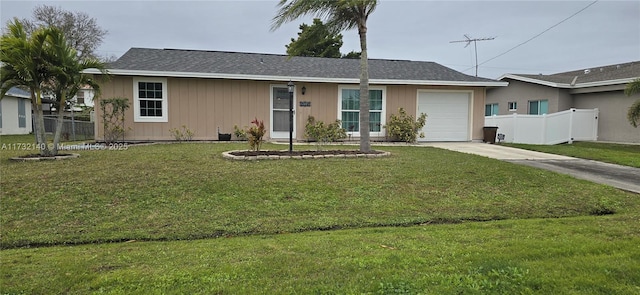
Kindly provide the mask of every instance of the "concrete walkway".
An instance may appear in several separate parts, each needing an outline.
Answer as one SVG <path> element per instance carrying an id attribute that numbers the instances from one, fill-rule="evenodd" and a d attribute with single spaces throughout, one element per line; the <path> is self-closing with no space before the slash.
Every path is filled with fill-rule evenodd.
<path id="1" fill-rule="evenodd" d="M 491 144 L 466 142 L 461 143 L 453 142 L 440 142 L 436 143 L 426 143 L 423 145 L 460 152 L 478 155 L 510 162 L 548 170 L 556 172 L 570 175 L 574 177 L 594 182 L 611 186 L 628 191 L 640 194 L 640 168 L 636 168 L 564 156 L 538 152 Z"/>
<path id="2" fill-rule="evenodd" d="M 426 143 L 425 145 L 459 152 L 473 154 L 501 160 L 571 160 L 576 158 L 533 151 L 491 144 L 470 142 L 437 142 L 435 143 Z"/>

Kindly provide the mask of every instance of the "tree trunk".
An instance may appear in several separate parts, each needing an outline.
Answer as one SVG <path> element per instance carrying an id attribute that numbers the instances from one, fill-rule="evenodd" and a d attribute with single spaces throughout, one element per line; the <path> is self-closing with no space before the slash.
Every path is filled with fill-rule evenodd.
<path id="1" fill-rule="evenodd" d="M 48 144 L 46 138 L 46 133 L 44 125 L 44 117 L 43 113 L 42 104 L 41 94 L 39 90 L 35 91 L 37 92 L 32 91 L 32 102 L 35 102 L 34 107 L 34 114 L 33 112 L 35 126 L 34 127 L 36 135 L 36 143 L 39 148 L 40 146 L 40 156 L 51 156 L 51 152 L 49 149 Z"/>
<path id="2" fill-rule="evenodd" d="M 364 152 L 368 152 L 371 150 L 370 145 L 370 117 L 369 94 L 369 83 L 368 60 L 366 36 L 367 29 L 365 24 L 360 24 L 358 30 L 360 38 L 361 51 L 360 64 L 360 95 L 359 99 L 360 107 L 359 115 L 360 123 L 360 151 Z"/>
<path id="3" fill-rule="evenodd" d="M 54 156 L 58 154 L 58 148 L 63 127 L 64 117 L 63 115 L 64 111 L 64 107 L 66 103 L 66 99 L 64 98 L 64 94 L 60 93 L 55 95 L 61 95 L 58 97 L 61 97 L 60 101 L 57 107 L 58 115 L 57 114 L 56 126 L 53 143 L 52 151 L 52 155 L 54 155 Z"/>

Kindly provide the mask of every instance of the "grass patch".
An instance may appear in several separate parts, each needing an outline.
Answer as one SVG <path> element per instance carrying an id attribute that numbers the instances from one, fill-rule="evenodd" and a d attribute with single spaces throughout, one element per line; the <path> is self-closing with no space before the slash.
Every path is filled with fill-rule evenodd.
<path id="1" fill-rule="evenodd" d="M 606 143 L 598 142 L 575 142 L 572 144 L 546 145 L 538 145 L 503 143 L 503 145 L 543 152 L 568 156 L 599 161 L 616 164 L 640 168 L 640 145 Z"/>
<path id="2" fill-rule="evenodd" d="M 556 217 L 587 215 L 604 199 L 619 205 L 621 213 L 638 210 L 640 206 L 635 196 L 609 187 L 542 170 L 466 154 L 425 147 L 384 147 L 393 155 L 378 159 L 352 159 L 233 161 L 222 159 L 221 152 L 228 150 L 245 148 L 244 144 L 181 143 L 131 147 L 127 150 L 79 151 L 81 157 L 73 160 L 26 163 L 10 163 L 2 152 L 1 206 L 1 248 L 139 240 L 183 240 L 235 235 L 280 233 L 324 229 L 406 225 L 434 222 L 451 222 L 521 218 Z M 265 149 L 282 149 L 287 147 L 276 145 L 265 145 Z"/>
<path id="3" fill-rule="evenodd" d="M 293 293 L 342 294 L 631 294 L 640 291 L 640 247 L 640 201 L 637 195 L 552 172 L 476 156 L 426 147 L 379 147 L 392 153 L 391 157 L 364 159 L 281 160 L 235 161 L 222 159 L 221 152 L 247 148 L 245 143 L 183 143 L 128 147 L 124 150 L 77 151 L 82 157 L 72 160 L 17 163 L 6 159 L 34 151 L 0 149 L 0 291 L 9 294 L 91 293 L 120 294 L 289 294 Z M 32 137 L 0 136 L 0 143 L 21 142 Z M 263 148 L 283 150 L 287 146 L 266 144 Z"/>
<path id="4" fill-rule="evenodd" d="M 4 269 L 0 286 L 5 293 L 48 294 L 262 294 L 266 292 L 272 294 L 637 294 L 640 286 L 640 217 L 636 215 L 615 215 L 602 217 L 581 217 L 558 219 L 507 220 L 477 223 L 341 230 L 189 241 L 159 242 L 141 242 L 3 250 L 0 262 Z"/>

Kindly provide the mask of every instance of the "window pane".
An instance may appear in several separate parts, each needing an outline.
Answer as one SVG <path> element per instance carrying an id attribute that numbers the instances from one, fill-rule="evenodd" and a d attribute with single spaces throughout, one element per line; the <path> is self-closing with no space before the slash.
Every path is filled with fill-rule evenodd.
<path id="1" fill-rule="evenodd" d="M 540 107 L 539 112 L 539 114 L 547 114 L 548 112 L 548 102 L 547 100 L 543 100 L 539 102 Z"/>
<path id="2" fill-rule="evenodd" d="M 289 112 L 287 111 L 273 111 L 273 131 L 276 132 L 288 132 L 289 130 Z"/>
<path id="3" fill-rule="evenodd" d="M 498 115 L 499 111 L 498 108 L 498 104 L 493 104 L 492 107 L 492 115 Z"/>
<path id="4" fill-rule="evenodd" d="M 485 105 L 485 116 L 490 116 L 492 115 L 491 111 L 492 113 L 492 108 L 490 104 L 486 104 L 488 105 Z"/>
<path id="5" fill-rule="evenodd" d="M 369 98 L 370 104 L 370 110 L 382 110 L 382 90 L 370 90 L 370 100 Z"/>
<path id="6" fill-rule="evenodd" d="M 288 110 L 289 108 L 289 93 L 287 88 L 273 88 L 273 109 Z"/>
<path id="7" fill-rule="evenodd" d="M 381 112 L 370 112 L 370 131 L 373 132 L 380 132 L 381 130 Z"/>
<path id="8" fill-rule="evenodd" d="M 155 90 L 160 91 L 162 91 L 162 83 L 154 83 L 155 85 Z"/>
<path id="9" fill-rule="evenodd" d="M 529 104 L 529 114 L 535 115 L 539 114 L 538 111 L 538 101 L 530 101 Z"/>
<path id="10" fill-rule="evenodd" d="M 346 132 L 358 132 L 359 130 L 359 112 L 351 112 L 343 111 L 342 114 L 342 127 L 348 131 Z"/>
<path id="11" fill-rule="evenodd" d="M 144 82 L 139 82 L 138 85 L 139 90 L 146 90 L 146 83 Z"/>
<path id="12" fill-rule="evenodd" d="M 147 98 L 146 93 L 146 91 L 142 90 L 140 90 L 138 96 L 139 94 L 139 98 Z"/>
<path id="13" fill-rule="evenodd" d="M 359 105 L 359 90 L 353 89 L 343 89 L 342 92 L 342 109 L 345 110 L 359 110 L 360 106 Z"/>

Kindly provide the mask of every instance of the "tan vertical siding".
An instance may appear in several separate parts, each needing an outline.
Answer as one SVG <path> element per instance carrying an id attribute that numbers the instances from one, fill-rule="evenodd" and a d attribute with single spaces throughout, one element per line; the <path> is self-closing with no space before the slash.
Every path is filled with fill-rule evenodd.
<path id="1" fill-rule="evenodd" d="M 484 110 L 486 93 L 485 88 L 475 88 L 473 92 L 472 118 L 472 135 L 472 140 L 478 141 L 483 139 L 484 115 Z"/>
<path id="2" fill-rule="evenodd" d="M 131 100 L 131 108 L 126 112 L 125 128 L 129 128 L 126 133 L 125 140 L 173 140 L 170 129 L 185 126 L 195 132 L 194 140 L 218 140 L 218 126 L 223 133 L 233 133 L 234 124 L 242 128 L 248 127 L 254 118 L 264 121 L 268 131 L 271 113 L 270 98 L 271 85 L 281 85 L 283 82 L 213 79 L 177 78 L 167 78 L 168 123 L 147 123 L 133 122 L 133 76 L 114 76 L 102 86 L 103 98 L 126 97 Z M 317 119 L 329 123 L 339 118 L 338 109 L 338 84 L 296 82 L 296 139 L 304 140 L 304 129 L 308 116 L 313 116 Z M 415 114 L 417 110 L 417 89 L 440 89 L 468 91 L 473 90 L 472 139 L 482 139 L 482 129 L 484 122 L 484 88 L 423 86 L 409 85 L 388 85 L 386 89 L 386 118 L 395 113 L 402 107 L 410 114 Z M 103 139 L 103 134 L 99 104 L 96 104 L 97 132 L 96 139 Z M 300 107 L 300 101 L 311 102 L 311 107 Z M 302 86 L 306 87 L 305 95 L 302 95 Z"/>
<path id="3" fill-rule="evenodd" d="M 125 97 L 130 99 L 130 107 L 125 114 L 125 130 L 133 126 L 133 106 L 131 98 L 133 97 L 133 81 L 132 77 L 112 76 L 106 81 L 101 81 L 101 96 L 94 103 L 95 107 L 96 131 L 95 140 L 104 140 L 104 131 L 103 127 L 102 114 L 99 101 L 103 99 L 109 99 L 119 97 Z M 101 77 L 97 79 L 100 81 Z"/>
<path id="4" fill-rule="evenodd" d="M 337 111 L 338 107 L 338 103 L 337 99 L 338 93 L 338 87 L 336 84 L 316 83 L 303 83 L 301 82 L 297 84 L 296 91 L 296 138 L 302 140 L 304 137 L 305 126 L 309 116 L 312 116 L 316 119 L 328 123 L 334 122 L 338 117 Z M 310 107 L 300 107 L 301 100 L 312 103 Z M 302 86 L 306 87 L 305 95 L 302 95 Z"/>

